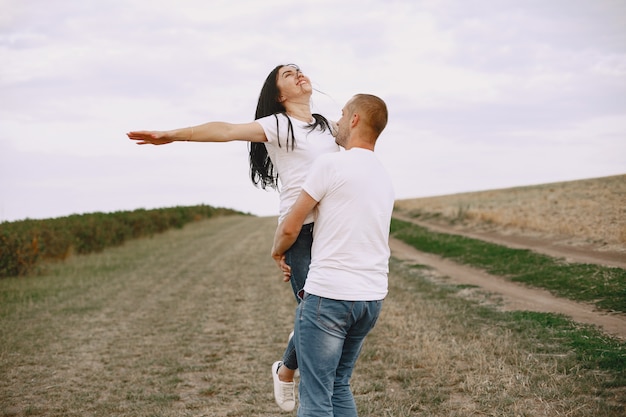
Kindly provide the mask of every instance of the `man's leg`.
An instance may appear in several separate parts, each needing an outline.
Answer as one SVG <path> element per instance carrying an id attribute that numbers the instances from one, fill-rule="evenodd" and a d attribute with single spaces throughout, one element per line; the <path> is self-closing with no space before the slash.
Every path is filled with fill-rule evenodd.
<path id="1" fill-rule="evenodd" d="M 334 417 L 356 417 L 357 413 L 356 406 L 350 386 L 350 381 L 354 367 L 362 348 L 365 338 L 374 326 L 380 313 L 382 306 L 382 300 L 380 301 L 356 302 L 352 310 L 352 319 L 353 323 L 346 336 L 344 343 L 341 357 L 337 369 L 332 400 L 333 405 Z"/>
<path id="2" fill-rule="evenodd" d="M 300 400 L 298 411 L 298 417 L 333 417 L 333 405 L 332 400 L 336 371 L 342 355 L 345 335 L 352 303 L 327 299 L 305 293 L 304 298 L 298 307 L 296 314 L 294 338 L 298 354 L 298 360 L 300 368 L 300 382 L 299 386 Z"/>

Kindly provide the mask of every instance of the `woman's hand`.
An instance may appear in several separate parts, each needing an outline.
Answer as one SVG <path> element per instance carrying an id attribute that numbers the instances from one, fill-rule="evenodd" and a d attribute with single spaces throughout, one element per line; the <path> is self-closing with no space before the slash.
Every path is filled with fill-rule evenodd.
<path id="1" fill-rule="evenodd" d="M 165 131 L 135 131 L 127 133 L 128 138 L 137 142 L 138 145 L 152 144 L 153 145 L 162 145 L 171 143 L 175 140 Z"/>

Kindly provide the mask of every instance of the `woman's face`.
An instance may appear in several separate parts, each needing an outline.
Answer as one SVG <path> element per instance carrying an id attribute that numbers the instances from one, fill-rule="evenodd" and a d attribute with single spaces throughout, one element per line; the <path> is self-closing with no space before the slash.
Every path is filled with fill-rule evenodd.
<path id="1" fill-rule="evenodd" d="M 277 75 L 277 87 L 280 93 L 279 100 L 281 102 L 292 100 L 304 96 L 310 96 L 312 92 L 312 87 L 309 78 L 304 75 L 296 65 L 289 64 L 291 65 L 286 65 L 280 68 Z"/>

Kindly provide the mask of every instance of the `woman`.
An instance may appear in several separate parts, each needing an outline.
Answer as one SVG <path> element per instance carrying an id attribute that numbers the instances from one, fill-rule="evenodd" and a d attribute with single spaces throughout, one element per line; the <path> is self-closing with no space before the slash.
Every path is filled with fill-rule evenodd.
<path id="1" fill-rule="evenodd" d="M 278 183 L 280 179 L 279 224 L 300 193 L 301 186 L 312 163 L 318 155 L 339 150 L 333 135 L 335 125 L 322 116 L 311 112 L 310 101 L 313 89 L 309 80 L 295 64 L 276 66 L 266 79 L 259 96 L 254 122 L 239 124 L 221 122 L 211 122 L 191 127 L 166 131 L 136 131 L 128 133 L 128 137 L 141 145 L 146 144 L 161 145 L 177 141 L 210 142 L 248 141 L 251 180 L 259 187 L 279 189 Z M 285 281 L 290 280 L 297 303 L 308 272 L 311 256 L 313 217 L 312 212 L 307 218 L 298 239 L 285 255 L 285 260 L 291 269 L 284 271 Z M 297 365 L 295 347 L 290 339 L 282 361 L 273 364 L 274 393 L 277 404 L 286 412 L 295 408 L 294 375 Z"/>

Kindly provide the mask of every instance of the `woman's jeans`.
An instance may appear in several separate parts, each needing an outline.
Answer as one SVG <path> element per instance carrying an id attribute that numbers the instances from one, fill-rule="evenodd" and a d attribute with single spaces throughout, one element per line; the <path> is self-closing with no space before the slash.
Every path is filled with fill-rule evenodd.
<path id="1" fill-rule="evenodd" d="M 303 226 L 297 239 L 291 247 L 285 253 L 285 261 L 291 268 L 291 276 L 290 281 L 296 301 L 300 303 L 300 293 L 303 289 L 308 272 L 311 260 L 311 249 L 313 238 L 313 227 L 314 223 L 310 223 Z M 290 340 L 283 356 L 283 364 L 289 369 L 294 370 L 298 368 L 295 347 L 292 339 Z"/>
<path id="2" fill-rule="evenodd" d="M 379 316 L 384 301 L 342 301 L 329 299 L 305 293 L 304 298 L 296 309 L 295 330 L 294 338 L 298 353 L 300 369 L 299 400 L 298 417 L 357 417 L 356 405 L 350 387 L 350 379 L 365 338 L 374 326 Z"/>

